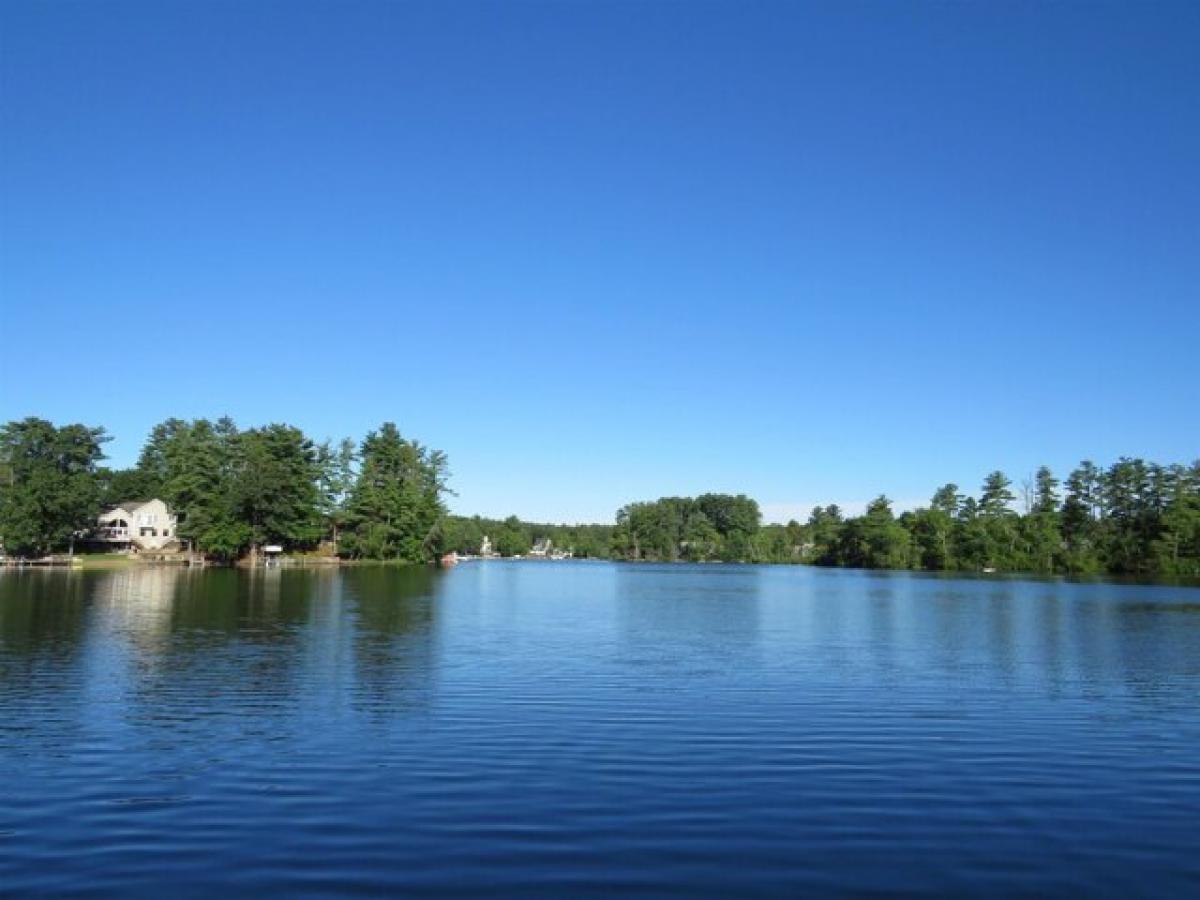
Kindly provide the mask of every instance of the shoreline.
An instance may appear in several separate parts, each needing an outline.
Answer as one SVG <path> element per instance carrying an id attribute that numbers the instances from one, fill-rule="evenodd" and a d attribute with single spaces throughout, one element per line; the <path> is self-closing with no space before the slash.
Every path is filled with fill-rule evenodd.
<path id="1" fill-rule="evenodd" d="M 1200 588 L 1200 578 L 1185 576 L 1142 576 L 1132 575 L 1044 573 L 1024 571 L 1001 571 L 997 572 L 870 568 L 815 565 L 801 562 L 789 563 L 714 560 L 662 560 L 577 557 L 558 560 L 538 557 L 464 557 L 454 564 L 446 565 L 436 561 L 418 563 L 399 560 L 345 559 L 334 557 L 284 557 L 267 564 L 246 559 L 229 562 L 196 562 L 183 558 L 163 558 L 143 559 L 119 556 L 88 557 L 84 555 L 75 557 L 57 556 L 35 560 L 0 559 L 0 573 L 30 570 L 62 572 L 111 572 L 123 570 L 167 568 L 178 569 L 235 569 L 245 571 L 285 569 L 331 569 L 367 567 L 452 569 L 466 563 L 607 563 L 619 566 L 652 567 L 722 566 L 768 568 L 798 568 L 830 573 L 863 574 L 874 576 L 908 576 L 941 580 L 994 581 L 1024 581 L 1051 583 Z"/>

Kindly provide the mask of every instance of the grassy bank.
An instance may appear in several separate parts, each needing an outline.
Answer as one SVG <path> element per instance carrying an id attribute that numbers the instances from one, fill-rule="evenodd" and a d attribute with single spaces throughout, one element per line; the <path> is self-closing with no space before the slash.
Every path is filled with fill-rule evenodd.
<path id="1" fill-rule="evenodd" d="M 132 565 L 133 558 L 127 554 L 117 553 L 80 553 L 75 555 L 76 564 L 88 569 L 109 569 L 124 568 Z"/>

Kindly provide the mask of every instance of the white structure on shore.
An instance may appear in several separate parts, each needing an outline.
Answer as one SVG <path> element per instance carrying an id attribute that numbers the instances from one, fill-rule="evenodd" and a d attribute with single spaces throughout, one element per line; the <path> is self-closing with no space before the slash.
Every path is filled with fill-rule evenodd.
<path id="1" fill-rule="evenodd" d="M 133 548 L 143 550 L 161 550 L 177 542 L 177 518 L 162 500 L 153 499 L 141 501 L 129 501 L 110 508 L 100 515 L 91 539 L 116 549 Z"/>

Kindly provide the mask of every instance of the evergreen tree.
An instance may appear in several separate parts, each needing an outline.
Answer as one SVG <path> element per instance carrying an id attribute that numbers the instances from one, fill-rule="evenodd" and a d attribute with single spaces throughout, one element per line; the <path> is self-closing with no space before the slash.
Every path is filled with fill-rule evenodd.
<path id="1" fill-rule="evenodd" d="M 199 551 L 223 559 L 236 559 L 249 547 L 255 537 L 252 526 L 238 516 L 239 433 L 232 422 L 226 418 L 213 423 L 204 418 L 188 423 L 171 420 L 162 431 L 152 436 L 153 453 L 164 474 L 163 497 L 179 516 L 178 534 Z"/>
<path id="2" fill-rule="evenodd" d="M 344 523 L 346 508 L 356 477 L 357 450 L 352 438 L 343 438 L 335 448 L 328 440 L 317 447 L 317 463 L 319 471 L 318 492 L 318 508 L 336 553 L 340 530 Z M 479 540 L 474 543 L 475 549 L 469 552 L 477 552 Z"/>
<path id="3" fill-rule="evenodd" d="M 1059 483 L 1048 467 L 1042 465 L 1036 473 L 1034 499 L 1031 511 L 1019 524 L 1024 547 L 1024 558 L 1017 561 L 1021 568 L 1049 574 L 1059 569 L 1063 548 L 1063 542 L 1057 490 Z"/>
<path id="4" fill-rule="evenodd" d="M 957 515 L 963 499 L 958 490 L 958 485 L 951 483 L 944 485 L 936 491 L 931 500 L 931 508 L 952 517 Z"/>
<path id="5" fill-rule="evenodd" d="M 298 428 L 276 424 L 240 433 L 233 442 L 236 458 L 232 489 L 235 518 L 249 526 L 252 551 L 266 543 L 277 543 L 290 548 L 311 546 L 319 539 L 322 529 L 317 510 L 319 496 L 317 484 L 320 474 L 316 450 L 312 442 Z"/>
<path id="6" fill-rule="evenodd" d="M 1110 467 L 1100 479 L 1100 490 L 1104 513 L 1104 526 L 1101 532 L 1103 554 L 1109 570 L 1120 573 L 1141 573 L 1149 568 L 1152 545 L 1159 535 L 1161 504 L 1152 489 L 1154 478 L 1151 468 L 1142 460 L 1123 457 Z"/>
<path id="7" fill-rule="evenodd" d="M 1050 469 L 1045 466 L 1041 466 L 1036 473 L 1036 489 L 1034 505 L 1032 512 L 1038 514 L 1054 513 L 1058 511 L 1059 503 L 1058 489 L 1060 482 L 1053 475 Z"/>
<path id="8" fill-rule="evenodd" d="M 1018 548 L 1017 515 L 1010 507 L 1015 498 L 1011 490 L 1011 482 L 1001 471 L 994 471 L 986 477 L 979 501 L 979 518 L 982 523 L 982 532 L 984 536 L 984 568 L 1011 569 L 1019 567 Z"/>
<path id="9" fill-rule="evenodd" d="M 394 423 L 385 423 L 379 430 L 368 434 L 361 447 L 361 468 L 348 504 L 342 551 L 347 556 L 415 562 L 427 561 L 436 557 L 442 536 L 437 527 L 445 511 L 441 497 L 445 490 L 446 462 L 445 455 L 402 438 Z"/>
<path id="10" fill-rule="evenodd" d="M 1189 467 L 1171 466 L 1166 504 L 1162 516 L 1159 536 L 1152 543 L 1154 570 L 1168 574 L 1200 576 L 1200 460 Z"/>
<path id="11" fill-rule="evenodd" d="M 1066 491 L 1061 514 L 1061 525 L 1065 551 L 1065 567 L 1068 572 L 1084 574 L 1102 570 L 1098 546 L 1099 474 L 1093 462 L 1084 460 L 1079 467 L 1070 473 L 1066 482 Z"/>

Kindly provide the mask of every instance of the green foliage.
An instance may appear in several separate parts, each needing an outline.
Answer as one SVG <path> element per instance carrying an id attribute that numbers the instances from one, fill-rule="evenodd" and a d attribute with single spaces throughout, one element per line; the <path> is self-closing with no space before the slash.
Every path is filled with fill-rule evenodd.
<path id="1" fill-rule="evenodd" d="M 788 563 L 798 561 L 801 550 L 800 525 L 793 521 L 786 526 L 775 524 L 764 525 L 759 531 L 754 540 L 753 560 L 757 562 L 772 563 Z"/>
<path id="2" fill-rule="evenodd" d="M 357 477 L 357 449 L 353 440 L 347 437 L 342 439 L 335 448 L 328 440 L 317 446 L 317 464 L 319 472 L 317 487 L 318 493 L 318 511 L 326 525 L 336 551 L 340 530 L 344 526 L 348 502 Z"/>
<path id="3" fill-rule="evenodd" d="M 441 497 L 444 492 L 447 467 L 445 455 L 403 438 L 394 424 L 386 422 L 379 430 L 368 434 L 361 447 L 361 468 L 347 502 L 344 535 L 340 552 L 349 557 L 412 562 L 430 561 L 442 551 L 444 535 L 440 526 L 445 510 Z"/>
<path id="4" fill-rule="evenodd" d="M 100 486 L 97 464 L 103 458 L 102 445 L 108 439 L 104 429 L 76 424 L 58 427 L 45 420 L 31 417 L 0 426 L 0 539 L 7 554 L 24 557 L 37 557 L 69 544 L 75 534 L 91 526 L 100 510 Z"/>
<path id="5" fill-rule="evenodd" d="M 242 433 L 235 443 L 235 477 L 233 487 L 233 509 L 235 519 L 249 527 L 252 546 L 275 543 L 291 547 L 305 547 L 315 544 L 323 532 L 318 510 L 319 493 L 317 483 L 321 475 L 317 452 L 312 442 L 300 430 L 290 426 L 274 424 Z"/>
<path id="6" fill-rule="evenodd" d="M 278 423 L 241 432 L 231 419 L 166 420 L 153 428 L 133 470 L 100 469 L 104 429 L 27 418 L 0 426 L 0 540 L 10 556 L 37 556 L 65 547 L 92 526 L 103 504 L 160 496 L 179 516 L 178 535 L 202 553 L 230 560 L 269 542 L 301 550 L 329 538 L 342 556 L 424 563 L 449 550 L 477 554 L 485 534 L 500 555 L 524 555 L 543 538 L 577 556 L 645 560 L 803 562 L 829 566 L 1200 576 L 1200 463 L 1166 466 L 1124 457 L 1105 470 L 1086 460 L 1061 483 L 1046 466 L 1022 483 L 1026 514 L 1016 513 L 1010 479 L 999 470 L 986 476 L 978 497 L 964 496 L 953 483 L 938 488 L 928 506 L 895 516 L 886 496 L 872 501 L 862 516 L 846 517 L 836 505 L 814 508 L 806 523 L 761 526 L 758 503 L 744 495 L 710 494 L 627 504 L 618 511 L 615 525 L 556 525 L 447 515 L 443 501 L 447 468 L 445 455 L 402 437 L 394 424 L 386 423 L 356 447 L 351 439 L 317 445 L 295 427 Z"/>
<path id="7" fill-rule="evenodd" d="M 101 506 L 111 506 L 137 499 L 151 499 L 161 494 L 160 485 L 139 468 L 116 470 L 102 468 L 97 471 L 98 488 L 100 493 Z"/>
<path id="8" fill-rule="evenodd" d="M 139 460 L 139 468 L 160 484 L 159 494 L 179 516 L 178 534 L 197 550 L 221 559 L 235 559 L 249 548 L 254 538 L 254 527 L 239 518 L 239 501 L 243 494 L 240 435 L 233 421 L 225 418 L 215 423 L 203 418 L 190 422 L 172 419 L 155 427 Z"/>
<path id="9" fill-rule="evenodd" d="M 530 529 L 526 528 L 516 517 L 512 516 L 505 520 L 496 532 L 493 541 L 493 551 L 502 556 L 517 556 L 527 554 L 532 548 L 534 538 L 531 536 Z"/>
<path id="10" fill-rule="evenodd" d="M 900 518 L 900 522 L 910 533 L 912 542 L 910 560 L 912 567 L 927 570 L 946 570 L 956 568 L 955 543 L 955 519 L 944 503 L 939 506 L 937 494 L 931 507 L 906 513 Z M 953 508 L 957 509 L 957 500 Z"/>
<path id="11" fill-rule="evenodd" d="M 802 559 L 821 565 L 980 571 L 984 570 L 1087 574 L 1200 575 L 1200 464 L 1164 466 L 1124 457 L 1104 471 L 1087 460 L 1068 476 L 1061 504 L 1058 481 L 1046 466 L 1039 469 L 1026 492 L 1028 511 L 1023 517 L 1011 507 L 1015 499 L 1009 479 L 999 471 L 987 475 L 978 498 L 961 496 L 953 483 L 938 489 L 928 507 L 906 512 L 893 523 L 884 497 L 873 502 L 864 516 L 843 520 L 835 507 L 815 508 L 804 530 Z"/>
<path id="12" fill-rule="evenodd" d="M 1157 536 L 1152 540 L 1153 569 L 1164 573 L 1182 575 L 1200 575 L 1200 461 L 1189 467 L 1173 466 L 1168 469 L 1164 494 L 1165 502 Z"/>
<path id="13" fill-rule="evenodd" d="M 757 557 L 760 546 L 757 542 L 761 516 L 757 503 L 744 495 L 705 494 L 695 498 L 666 497 L 652 502 L 631 503 L 618 511 L 616 527 L 612 535 L 612 555 L 622 559 L 706 561 L 718 559 L 728 561 L 750 561 Z"/>
<path id="14" fill-rule="evenodd" d="M 625 559 L 678 560 L 742 559 L 763 562 L 803 562 L 826 566 L 972 571 L 1200 575 L 1200 464 L 1161 466 L 1135 459 L 1121 459 L 1105 471 L 1086 460 L 1062 484 L 1046 466 L 1023 482 L 1026 514 L 1017 513 L 1011 480 L 1001 471 L 988 474 L 977 497 L 963 495 L 956 484 L 945 484 L 934 493 L 929 505 L 894 516 L 890 502 L 884 495 L 871 502 L 862 516 L 846 518 L 836 505 L 814 508 L 805 524 L 757 526 L 757 506 L 749 499 L 710 494 L 700 498 L 663 498 L 652 503 L 632 503 L 620 509 L 612 536 L 613 556 Z"/>
<path id="15" fill-rule="evenodd" d="M 359 455 L 351 439 L 317 445 L 293 425 L 277 424 L 241 431 L 230 418 L 215 421 L 170 419 L 153 428 L 134 472 L 120 477 L 127 484 L 137 484 L 145 495 L 160 495 L 179 516 L 178 534 L 198 550 L 217 559 L 234 559 L 270 543 L 290 549 L 309 549 L 328 536 L 342 554 L 359 558 L 417 560 L 431 559 L 438 549 L 431 536 L 444 511 L 440 498 L 445 489 L 445 456 L 404 440 L 390 423 L 368 436 L 362 447 L 363 472 L 355 470 Z M 345 528 L 351 529 L 344 542 L 339 540 Z"/>
<path id="16" fill-rule="evenodd" d="M 850 520 L 843 525 L 839 532 L 836 548 L 839 565 L 864 568 L 907 568 L 909 564 L 911 537 L 910 532 L 894 518 L 889 498 L 881 495 L 869 504 L 864 516 Z"/>
<path id="17" fill-rule="evenodd" d="M 840 532 L 845 523 L 840 509 L 835 503 L 824 507 L 816 507 L 811 511 L 807 526 L 809 539 L 806 543 L 806 560 L 819 565 L 832 566 L 839 565 L 838 549 Z"/>

